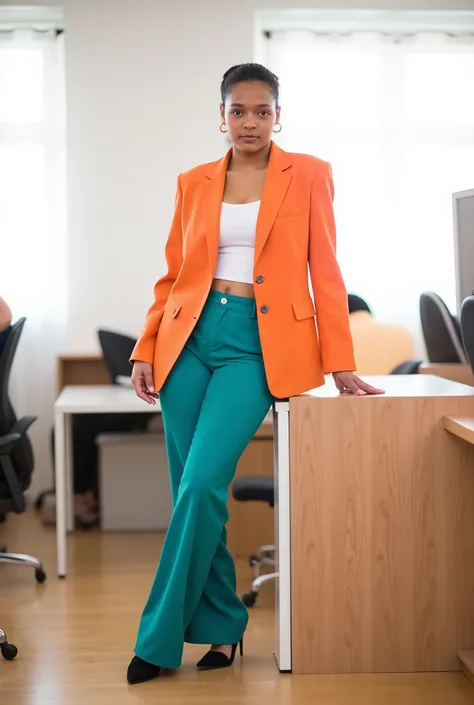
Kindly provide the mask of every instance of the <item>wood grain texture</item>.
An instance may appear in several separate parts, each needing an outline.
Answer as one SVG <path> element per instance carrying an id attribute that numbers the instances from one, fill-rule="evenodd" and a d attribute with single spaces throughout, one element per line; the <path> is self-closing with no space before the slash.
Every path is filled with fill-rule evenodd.
<path id="1" fill-rule="evenodd" d="M 457 649 L 474 647 L 474 448 L 445 432 L 443 415 L 474 416 L 474 389 L 429 376 L 409 381 L 408 377 L 373 381 L 387 391 L 387 396 L 374 398 L 340 397 L 329 389 L 290 400 L 292 589 L 292 643 L 294 673 L 360 673 L 458 670 Z"/>
<path id="2" fill-rule="evenodd" d="M 458 657 L 462 665 L 462 669 L 465 676 L 474 684 L 474 650 L 462 650 L 458 652 Z"/>
<path id="3" fill-rule="evenodd" d="M 59 394 L 65 386 L 71 385 L 110 384 L 110 377 L 108 373 L 102 356 L 98 354 L 77 354 L 67 354 L 59 355 L 57 359 L 57 393 Z"/>
<path id="4" fill-rule="evenodd" d="M 474 444 L 474 418 L 460 418 L 445 416 L 444 419 L 444 425 L 445 429 L 454 435 L 471 444 Z"/>
<path id="5" fill-rule="evenodd" d="M 257 607 L 250 611 L 250 619 L 245 638 L 245 654 L 241 661 L 238 655 L 232 668 L 209 672 L 198 672 L 194 665 L 205 649 L 201 646 L 185 645 L 182 668 L 152 682 L 128 687 L 125 674 L 132 652 L 139 616 L 152 581 L 163 538 L 159 533 L 127 534 L 75 533 L 68 538 L 71 557 L 69 577 L 63 581 L 55 579 L 55 551 L 54 532 L 41 526 L 37 515 L 30 513 L 12 517 L 0 529 L 0 543 L 6 541 L 12 550 L 25 550 L 41 556 L 50 575 L 44 586 L 36 586 L 30 569 L 0 565 L 0 625 L 19 648 L 18 658 L 10 663 L 0 658 L 0 702 L 9 705 L 155 705 L 258 705 L 271 702 L 277 705 L 413 705 L 474 705 L 474 688 L 461 673 L 383 675 L 367 676 L 295 676 L 278 673 L 272 653 L 274 640 L 273 589 L 262 589 Z M 237 562 L 238 594 L 248 589 L 252 571 L 245 561 Z"/>
<path id="6" fill-rule="evenodd" d="M 422 363 L 419 369 L 419 374 L 435 375 L 452 381 L 472 386 L 474 386 L 474 377 L 470 365 L 458 363 Z"/>

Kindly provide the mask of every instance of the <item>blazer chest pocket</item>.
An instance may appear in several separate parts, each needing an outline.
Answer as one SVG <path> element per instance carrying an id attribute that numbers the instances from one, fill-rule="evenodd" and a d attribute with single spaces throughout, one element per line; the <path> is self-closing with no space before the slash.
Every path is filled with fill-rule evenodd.
<path id="1" fill-rule="evenodd" d="M 286 206 L 281 209 L 278 214 L 277 218 L 280 219 L 295 217 L 308 214 L 310 209 L 306 206 Z"/>
<path id="2" fill-rule="evenodd" d="M 170 295 L 167 300 L 164 306 L 164 312 L 176 319 L 182 307 L 182 306 L 174 297 Z"/>
<path id="3" fill-rule="evenodd" d="M 295 316 L 297 320 L 303 320 L 315 317 L 315 309 L 313 301 L 310 296 L 303 300 L 292 304 L 293 311 Z"/>

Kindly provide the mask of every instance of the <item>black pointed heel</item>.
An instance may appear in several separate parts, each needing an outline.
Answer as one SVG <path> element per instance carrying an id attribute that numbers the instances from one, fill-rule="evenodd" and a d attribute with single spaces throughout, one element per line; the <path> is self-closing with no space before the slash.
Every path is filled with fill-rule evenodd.
<path id="1" fill-rule="evenodd" d="M 240 656 L 243 656 L 243 636 L 239 643 L 232 644 L 232 650 L 230 658 L 221 652 L 209 650 L 201 660 L 197 663 L 196 667 L 200 670 L 211 670 L 229 667 L 233 664 L 235 657 L 237 646 L 240 646 Z"/>
<path id="2" fill-rule="evenodd" d="M 139 658 L 138 656 L 135 656 L 130 663 L 127 672 L 127 680 L 129 684 L 135 684 L 148 681 L 158 677 L 160 675 L 161 667 L 149 663 Z"/>

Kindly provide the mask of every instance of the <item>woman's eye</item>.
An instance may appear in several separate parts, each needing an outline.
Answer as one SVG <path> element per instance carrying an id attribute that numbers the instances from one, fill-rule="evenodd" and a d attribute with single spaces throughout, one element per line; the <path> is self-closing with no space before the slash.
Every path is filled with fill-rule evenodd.
<path id="1" fill-rule="evenodd" d="M 259 114 L 263 117 L 269 116 L 271 114 L 267 111 L 265 110 L 261 110 Z"/>
<path id="2" fill-rule="evenodd" d="M 238 110 L 233 110 L 232 113 L 233 115 L 240 116 L 242 115 L 242 112 Z"/>

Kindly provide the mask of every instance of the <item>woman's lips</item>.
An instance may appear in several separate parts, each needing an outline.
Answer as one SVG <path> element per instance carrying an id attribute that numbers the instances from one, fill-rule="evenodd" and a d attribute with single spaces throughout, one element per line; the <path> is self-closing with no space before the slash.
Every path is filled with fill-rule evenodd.
<path id="1" fill-rule="evenodd" d="M 242 135 L 241 138 L 242 139 L 247 142 L 252 142 L 258 139 L 258 136 L 254 135 Z"/>

